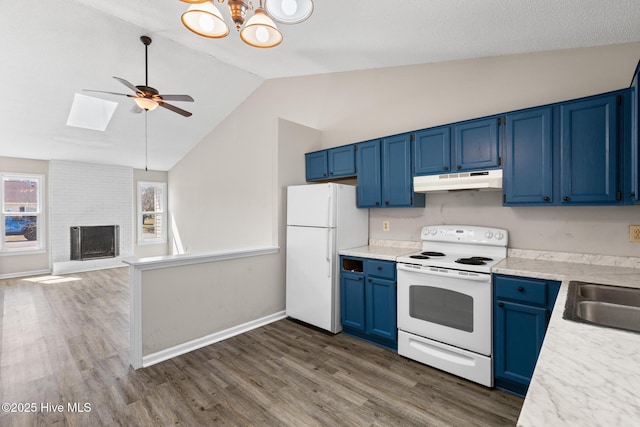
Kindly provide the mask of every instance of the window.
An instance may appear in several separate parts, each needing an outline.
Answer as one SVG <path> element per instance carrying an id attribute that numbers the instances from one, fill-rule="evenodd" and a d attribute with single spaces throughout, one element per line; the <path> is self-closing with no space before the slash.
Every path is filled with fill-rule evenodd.
<path id="1" fill-rule="evenodd" d="M 44 222 L 42 193 L 44 177 L 40 175 L 31 175 L 0 173 L 2 180 L 2 186 L 0 190 L 2 201 L 1 213 L 2 217 L 2 232 L 4 236 L 0 244 L 0 252 L 13 252 L 39 250 L 43 249 L 43 228 Z"/>
<path id="2" fill-rule="evenodd" d="M 156 182 L 138 182 L 138 244 L 144 244 L 167 243 L 167 226 L 166 203 L 167 199 L 166 192 L 166 183 Z"/>

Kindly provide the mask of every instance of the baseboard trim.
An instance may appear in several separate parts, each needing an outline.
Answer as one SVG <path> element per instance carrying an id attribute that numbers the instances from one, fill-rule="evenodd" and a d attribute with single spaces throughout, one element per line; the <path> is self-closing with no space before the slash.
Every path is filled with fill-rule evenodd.
<path id="1" fill-rule="evenodd" d="M 286 318 L 286 311 L 281 311 L 268 316 L 239 325 L 199 338 L 147 355 L 142 357 L 142 367 L 148 367 L 153 365 L 212 344 L 216 343 L 266 325 Z"/>
<path id="2" fill-rule="evenodd" d="M 46 274 L 51 274 L 51 270 L 45 269 L 47 270 L 39 270 L 23 272 L 19 272 L 6 274 L 0 274 L 0 279 L 7 279 L 24 277 L 41 275 Z"/>

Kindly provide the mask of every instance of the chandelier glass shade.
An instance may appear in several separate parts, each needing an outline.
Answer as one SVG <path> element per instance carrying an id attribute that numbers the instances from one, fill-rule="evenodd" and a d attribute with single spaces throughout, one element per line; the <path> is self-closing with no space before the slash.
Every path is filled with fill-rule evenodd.
<path id="1" fill-rule="evenodd" d="M 305 20 L 313 13 L 313 0 L 264 0 L 265 7 L 262 0 L 249 19 L 245 20 L 248 11 L 253 10 L 253 6 L 250 0 L 217 0 L 218 3 L 227 3 L 230 12 L 231 18 L 240 34 L 240 38 L 248 45 L 259 48 L 269 48 L 277 46 L 282 42 L 283 38 L 274 21 L 286 24 L 295 24 Z M 203 37 L 212 38 L 223 38 L 229 34 L 229 27 L 226 23 L 220 11 L 214 4 L 215 0 L 179 0 L 190 5 L 187 11 L 183 13 L 181 19 L 184 26 L 191 31 Z"/>

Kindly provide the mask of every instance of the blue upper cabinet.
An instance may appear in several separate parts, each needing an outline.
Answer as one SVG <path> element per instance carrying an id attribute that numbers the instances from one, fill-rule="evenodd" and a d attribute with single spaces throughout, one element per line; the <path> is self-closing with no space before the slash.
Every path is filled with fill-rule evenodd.
<path id="1" fill-rule="evenodd" d="M 413 194 L 412 151 L 411 135 L 407 133 L 381 139 L 364 142 L 357 144 L 356 160 L 358 183 L 357 187 L 358 207 L 365 208 L 388 207 L 405 207 L 424 206 L 425 200 L 424 194 Z"/>
<path id="2" fill-rule="evenodd" d="M 382 191 L 381 148 L 381 139 L 363 142 L 357 144 L 356 159 L 357 177 L 358 181 L 357 188 L 357 201 L 358 207 L 381 207 Z"/>
<path id="3" fill-rule="evenodd" d="M 499 143 L 499 137 L 498 128 L 500 119 L 497 117 L 490 117 L 461 123 L 453 126 L 454 142 L 454 154 L 452 166 L 457 171 L 496 168 L 500 166 Z"/>
<path id="4" fill-rule="evenodd" d="M 506 120 L 504 142 L 504 180 L 503 185 L 505 205 L 530 204 L 547 204 L 553 202 L 552 127 L 552 107 L 543 107 L 506 115 Z"/>
<path id="5" fill-rule="evenodd" d="M 347 145 L 305 154 L 306 168 L 306 181 L 319 181 L 337 178 L 353 177 L 356 175 L 355 156 L 355 144 Z"/>
<path id="6" fill-rule="evenodd" d="M 627 197 L 630 202 L 637 203 L 640 201 L 640 175 L 639 171 L 640 165 L 640 63 L 639 61 L 633 77 L 631 88 L 630 115 L 631 130 L 630 131 L 630 142 L 625 152 L 628 157 L 628 173 L 625 179 L 628 183 Z"/>
<path id="7" fill-rule="evenodd" d="M 451 142 L 450 138 L 451 130 L 451 126 L 443 126 L 415 132 L 414 161 L 416 175 L 425 175 L 446 173 L 450 170 L 451 154 L 450 146 Z"/>
<path id="8" fill-rule="evenodd" d="M 351 144 L 349 145 L 328 149 L 328 169 L 330 178 L 353 176 L 355 176 L 355 144 Z"/>
<path id="9" fill-rule="evenodd" d="M 622 196 L 623 182 L 629 187 L 629 167 L 622 167 L 627 160 L 631 136 L 630 115 L 630 89 L 507 114 L 504 135 L 504 164 L 503 197 L 505 205 L 613 205 L 632 202 L 628 198 L 624 201 Z"/>
<path id="10" fill-rule="evenodd" d="M 305 154 L 306 170 L 306 180 L 309 181 L 328 179 L 328 150 L 323 150 L 314 152 Z"/>
<path id="11" fill-rule="evenodd" d="M 425 175 L 440 174 L 473 170 L 498 168 L 500 164 L 500 138 L 498 117 L 491 117 L 463 122 L 456 124 L 422 130 L 415 133 L 414 159 L 415 167 L 415 175 Z"/>
<path id="12" fill-rule="evenodd" d="M 383 202 L 385 207 L 398 207 L 409 206 L 412 204 L 413 188 L 413 177 L 411 167 L 411 147 L 410 134 L 404 134 L 382 139 L 382 145 L 383 150 L 382 163 L 382 170 L 383 174 L 382 191 Z"/>
<path id="13" fill-rule="evenodd" d="M 560 106 L 561 134 L 560 146 L 561 154 L 561 191 L 562 203 L 615 203 L 622 198 L 619 193 L 618 180 L 618 103 L 622 101 L 622 95 L 608 95 L 594 97 L 584 100 L 565 103 Z"/>

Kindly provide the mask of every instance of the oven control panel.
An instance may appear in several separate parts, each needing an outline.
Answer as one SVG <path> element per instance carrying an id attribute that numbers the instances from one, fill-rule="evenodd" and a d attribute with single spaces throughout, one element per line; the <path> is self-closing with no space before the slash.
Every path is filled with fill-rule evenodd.
<path id="1" fill-rule="evenodd" d="M 433 226 L 424 226 L 421 233 L 421 239 L 424 241 L 449 242 L 477 244 L 482 244 L 500 246 L 507 246 L 508 240 L 508 231 L 504 229 L 486 227 L 470 226 L 442 225 L 437 225 Z"/>

